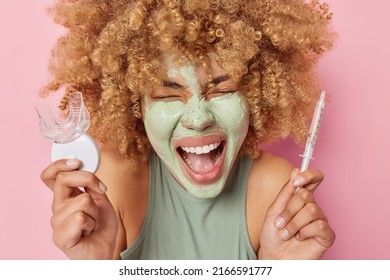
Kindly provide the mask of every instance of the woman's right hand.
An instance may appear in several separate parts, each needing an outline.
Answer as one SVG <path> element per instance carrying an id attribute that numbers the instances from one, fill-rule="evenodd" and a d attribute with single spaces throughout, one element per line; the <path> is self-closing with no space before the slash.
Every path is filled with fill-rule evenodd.
<path id="1" fill-rule="evenodd" d="M 42 181 L 53 191 L 53 196 L 51 225 L 53 229 L 53 242 L 71 259 L 112 259 L 115 248 L 116 238 L 118 230 L 118 224 L 114 208 L 105 193 L 107 189 L 101 181 L 93 174 L 89 172 L 78 170 L 81 164 L 78 160 L 71 159 L 67 160 L 59 160 L 52 163 L 42 172 L 41 177 Z"/>

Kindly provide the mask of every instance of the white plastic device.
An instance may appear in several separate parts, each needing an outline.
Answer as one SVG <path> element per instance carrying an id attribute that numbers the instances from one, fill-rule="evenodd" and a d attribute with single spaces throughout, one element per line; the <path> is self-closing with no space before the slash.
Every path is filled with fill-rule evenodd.
<path id="1" fill-rule="evenodd" d="M 42 134 L 47 138 L 53 141 L 51 156 L 53 162 L 60 159 L 79 159 L 82 163 L 80 169 L 94 173 L 98 169 L 100 162 L 100 151 L 95 141 L 86 132 L 90 125 L 90 116 L 84 104 L 82 94 L 79 92 L 75 92 L 70 95 L 69 100 L 69 115 L 67 121 L 60 121 L 53 113 L 47 104 L 40 104 L 35 107 L 40 120 L 40 129 Z"/>

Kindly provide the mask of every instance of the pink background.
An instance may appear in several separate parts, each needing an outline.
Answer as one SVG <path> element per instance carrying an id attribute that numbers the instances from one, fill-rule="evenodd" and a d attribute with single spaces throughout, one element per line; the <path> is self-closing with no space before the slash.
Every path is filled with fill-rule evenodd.
<path id="1" fill-rule="evenodd" d="M 388 145 L 390 106 L 390 62 L 388 52 L 390 48 L 389 26 L 390 18 L 388 14 L 390 2 L 382 0 L 368 1 L 364 0 L 346 1 L 328 0 L 334 15 L 334 26 L 339 35 L 336 47 L 320 62 L 319 73 L 327 91 L 332 97 L 326 108 L 318 142 L 311 167 L 321 169 L 327 176 L 316 195 L 337 234 L 335 245 L 325 254 L 325 259 L 390 259 L 390 204 L 389 165 L 390 149 Z M 50 223 L 51 209 L 51 193 L 40 180 L 40 172 L 50 161 L 50 142 L 40 135 L 34 106 L 41 101 L 48 102 L 39 98 L 37 93 L 44 82 L 48 80 L 47 63 L 50 50 L 61 30 L 45 12 L 45 7 L 53 2 L 52 0 L 15 0 L 2 2 L 0 14 L 0 121 L 1 128 L 0 147 L 0 241 L 0 259 L 62 259 L 66 257 L 52 244 Z M 298 155 L 303 150 L 290 141 L 285 141 L 268 148 L 276 153 L 286 157 L 298 166 L 300 162 Z"/>

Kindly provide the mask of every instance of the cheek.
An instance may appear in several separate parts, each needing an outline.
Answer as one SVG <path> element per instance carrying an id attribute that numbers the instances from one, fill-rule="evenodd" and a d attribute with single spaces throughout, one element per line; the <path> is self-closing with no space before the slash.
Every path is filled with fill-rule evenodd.
<path id="1" fill-rule="evenodd" d="M 218 125 L 226 129 L 227 133 L 237 136 L 241 139 L 241 138 L 245 138 L 249 124 L 249 112 L 247 104 L 244 98 L 237 94 L 230 94 L 230 95 L 214 98 L 210 101 L 212 110 L 215 117 Z"/>
<path id="2" fill-rule="evenodd" d="M 145 127 L 149 138 L 152 142 L 155 139 L 161 140 L 164 139 L 170 139 L 173 131 L 175 128 L 180 118 L 180 104 L 174 104 L 177 102 L 156 102 L 145 106 L 144 111 L 144 119 Z"/>

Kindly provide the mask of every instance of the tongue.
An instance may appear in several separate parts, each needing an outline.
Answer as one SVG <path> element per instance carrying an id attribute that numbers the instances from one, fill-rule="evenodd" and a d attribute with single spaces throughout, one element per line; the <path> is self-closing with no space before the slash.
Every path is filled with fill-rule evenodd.
<path id="1" fill-rule="evenodd" d="M 209 152 L 211 153 L 205 154 L 201 154 L 199 155 L 191 153 L 186 153 L 184 157 L 184 160 L 189 168 L 195 173 L 200 174 L 204 174 L 208 173 L 213 169 L 217 162 L 215 153 Z"/>

